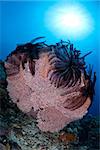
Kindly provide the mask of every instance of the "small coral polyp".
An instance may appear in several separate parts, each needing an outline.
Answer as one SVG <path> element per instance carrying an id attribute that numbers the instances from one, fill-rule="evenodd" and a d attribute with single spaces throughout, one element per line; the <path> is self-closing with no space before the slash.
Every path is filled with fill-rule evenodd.
<path id="1" fill-rule="evenodd" d="M 85 57 L 92 52 L 90 52 L 83 56 L 80 56 L 80 51 L 75 49 L 72 43 L 63 41 L 62 40 L 54 45 L 48 45 L 44 42 L 33 43 L 38 40 L 44 37 L 40 37 L 35 39 L 28 43 L 19 46 L 6 58 L 5 64 L 7 75 L 8 86 L 7 88 L 9 92 L 10 98 L 11 96 L 13 102 L 16 103 L 20 110 L 26 113 L 36 117 L 38 123 L 38 127 L 43 131 L 48 131 L 53 132 L 61 130 L 64 126 L 71 122 L 81 118 L 86 114 L 91 103 L 93 98 L 95 82 L 96 80 L 96 75 L 94 72 L 94 77 L 92 82 L 91 75 L 92 77 L 92 71 L 91 66 L 89 72 L 86 71 Z"/>

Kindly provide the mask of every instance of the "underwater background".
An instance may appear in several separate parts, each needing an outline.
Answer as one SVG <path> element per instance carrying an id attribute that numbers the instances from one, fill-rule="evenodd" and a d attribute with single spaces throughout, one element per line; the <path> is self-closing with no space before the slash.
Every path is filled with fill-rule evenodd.
<path id="1" fill-rule="evenodd" d="M 100 11 L 100 1 L 90 0 L 36 0 L 26 1 L 22 0 L 14 1 L 15 0 L 8 1 L 2 0 L 0 3 L 0 150 L 99 150 L 100 148 L 99 142 L 100 136 L 100 119 L 99 117 L 100 113 L 99 109 L 100 103 L 99 105 L 100 98 L 99 94 L 100 88 L 100 52 L 99 35 L 100 21 L 99 17 Z M 62 40 L 66 41 L 70 40 L 71 43 L 73 43 L 77 50 L 81 50 L 82 56 L 92 51 L 92 53 L 85 58 L 87 69 L 89 65 L 93 65 L 93 72 L 96 72 L 96 78 L 95 93 L 92 104 L 89 109 L 88 115 L 83 116 L 83 118 L 72 122 L 65 125 L 62 129 L 57 132 L 45 132 L 39 129 L 37 119 L 33 116 L 37 114 L 26 114 L 19 109 L 15 103 L 11 99 L 8 92 L 7 87 L 8 84 L 7 79 L 7 74 L 3 62 L 10 53 L 16 49 L 18 45 L 27 43 L 38 37 L 45 37 L 46 43 L 49 45 L 54 45 Z M 70 9 L 68 7 L 74 8 L 74 15 L 66 15 Z M 80 22 L 77 22 L 77 16 L 80 20 Z M 56 118 L 53 124 L 55 123 Z M 67 16 L 67 22 L 66 18 Z"/>
<path id="2" fill-rule="evenodd" d="M 4 60 L 9 53 L 15 49 L 17 44 L 21 44 L 26 43 L 38 36 L 45 36 L 48 44 L 53 44 L 57 42 L 62 39 L 67 41 L 69 39 L 76 47 L 77 48 L 81 50 L 82 54 L 84 54 L 92 50 L 92 54 L 86 57 L 86 60 L 87 64 L 92 64 L 93 66 L 93 71 L 97 71 L 96 72 L 97 79 L 95 89 L 95 94 L 92 105 L 89 110 L 89 114 L 95 115 L 99 115 L 99 104 L 100 96 L 99 92 L 100 87 L 99 82 L 100 84 L 100 77 L 99 79 L 100 73 L 100 56 L 99 47 L 100 49 L 99 40 L 99 32 L 100 23 L 99 19 L 100 7 L 100 1 L 71 1 L 73 0 L 68 1 L 62 0 L 62 2 L 59 1 L 61 0 L 54 0 L 56 1 L 50 0 L 40 1 L 36 0 L 38 1 L 0 1 L 0 59 Z M 80 38 L 67 37 L 67 33 L 64 35 L 59 35 L 57 31 L 49 29 L 48 27 L 52 18 L 45 18 L 48 16 L 46 15 L 51 8 L 56 5 L 60 7 L 62 4 L 67 6 L 68 2 L 72 5 L 80 4 L 83 7 L 87 10 L 93 20 L 93 27 L 92 31 L 88 34 L 84 36 L 81 35 Z M 51 29 L 56 24 L 52 24 Z M 53 14 L 56 15 L 58 14 Z"/>

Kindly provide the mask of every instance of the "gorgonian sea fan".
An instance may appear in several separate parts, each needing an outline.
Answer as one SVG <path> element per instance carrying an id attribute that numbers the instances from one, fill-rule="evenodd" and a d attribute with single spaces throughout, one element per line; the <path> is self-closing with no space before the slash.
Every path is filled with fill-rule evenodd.
<path id="1" fill-rule="evenodd" d="M 48 131 L 52 132 L 60 130 L 67 124 L 71 122 L 81 118 L 87 113 L 87 109 L 90 107 L 92 100 L 94 92 L 94 88 L 96 79 L 96 74 L 94 71 L 94 76 L 92 76 L 92 69 L 90 65 L 88 73 L 85 62 L 85 57 L 91 53 L 91 51 L 82 57 L 80 51 L 75 49 L 71 43 L 62 41 L 53 45 L 48 45 L 43 42 L 34 43 L 43 37 L 41 37 L 34 39 L 30 42 L 22 45 L 17 46 L 15 50 L 7 57 L 5 64 L 7 75 L 7 80 L 8 84 L 7 89 L 12 100 L 16 103 L 20 110 L 29 115 L 34 116 L 34 114 L 37 119 L 38 127 L 43 131 Z"/>
<path id="2" fill-rule="evenodd" d="M 85 73 L 85 69 L 86 69 L 84 58 L 91 53 L 92 52 L 90 52 L 85 55 L 81 57 L 80 56 L 81 52 L 72 46 L 74 45 L 69 42 L 63 42 L 61 39 L 61 42 L 56 44 L 56 45 L 51 47 L 52 50 L 51 51 L 49 54 L 49 61 L 51 68 L 51 69 L 48 74 L 49 74 L 52 69 L 52 72 L 50 78 L 52 84 L 53 82 L 55 86 L 58 87 L 62 86 L 64 87 L 68 86 L 69 87 L 74 86 L 78 81 L 79 79 L 81 83 L 81 74 L 84 73 Z"/>

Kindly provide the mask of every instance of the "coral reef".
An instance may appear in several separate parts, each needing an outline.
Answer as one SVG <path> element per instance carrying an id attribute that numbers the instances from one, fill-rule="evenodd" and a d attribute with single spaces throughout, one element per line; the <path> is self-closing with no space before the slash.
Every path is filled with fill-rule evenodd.
<path id="1" fill-rule="evenodd" d="M 37 120 L 38 124 L 37 126 L 43 131 L 49 131 L 51 132 L 58 131 L 63 128 L 67 124 L 81 118 L 86 114 L 92 100 L 94 92 L 94 87 L 96 79 L 95 72 L 93 82 L 91 78 L 92 72 L 91 67 L 89 73 L 87 73 L 84 59 L 90 52 L 80 58 L 80 51 L 75 49 L 71 43 L 62 41 L 53 45 L 48 46 L 45 42 L 35 43 L 31 43 L 44 37 L 39 37 L 29 43 L 23 45 L 17 46 L 15 50 L 7 57 L 5 64 L 6 69 L 7 73 L 7 78 L 8 84 L 7 89 L 12 100 L 18 107 L 21 110 L 25 113 L 29 114 L 34 117 L 34 113 Z"/>
<path id="2" fill-rule="evenodd" d="M 99 150 L 99 117 L 87 116 L 83 117 L 83 119 L 73 122 L 69 124 L 63 129 L 58 132 L 51 133 L 49 132 L 44 132 L 40 130 L 37 126 L 37 122 L 38 123 L 36 118 L 33 118 L 33 113 L 35 112 L 31 112 L 32 116 L 31 118 L 30 114 L 27 115 L 22 112 L 18 109 L 16 104 L 13 103 L 9 96 L 6 88 L 7 88 L 6 74 L 4 66 L 4 63 L 0 61 L 0 85 L 1 91 L 0 92 L 1 96 L 0 101 L 1 99 L 1 104 L 2 106 L 0 112 L 0 150 Z M 1 94 L 2 89 L 6 91 L 5 92 Z"/>

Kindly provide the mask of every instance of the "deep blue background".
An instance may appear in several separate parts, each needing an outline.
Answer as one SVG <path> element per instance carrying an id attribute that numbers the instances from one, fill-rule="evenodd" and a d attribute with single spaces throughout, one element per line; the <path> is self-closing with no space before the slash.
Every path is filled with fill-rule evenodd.
<path id="1" fill-rule="evenodd" d="M 16 45 L 17 44 L 21 44 L 27 42 L 28 42 L 32 39 L 39 36 L 45 36 L 47 40 L 47 43 L 52 43 L 58 42 L 58 40 L 62 38 L 60 37 L 55 37 L 55 33 L 48 31 L 50 30 L 46 28 L 45 19 L 45 15 L 49 8 L 54 5 L 58 3 L 58 6 L 61 2 L 59 4 L 59 0 L 52 1 L 48 0 L 47 1 L 43 1 L 17 2 L 19 1 L 15 2 L 5 1 L 7 2 L 0 1 L 0 52 L 0 59 L 5 59 L 5 58 L 11 51 L 15 49 Z M 91 34 L 86 37 L 85 38 L 72 41 L 75 45 L 77 47 L 81 50 L 83 54 L 87 52 L 92 50 L 94 52 L 86 58 L 87 63 L 89 64 L 93 64 L 95 70 L 97 74 L 96 90 L 96 94 L 94 97 L 93 103 L 91 107 L 89 112 L 93 114 L 94 115 L 98 115 L 99 111 L 99 102 L 100 96 L 99 92 L 100 86 L 99 87 L 100 79 L 99 69 L 100 65 L 99 59 L 100 51 L 99 53 L 100 48 L 99 43 L 99 30 L 100 26 L 99 17 L 100 1 L 78 1 L 78 3 L 81 3 L 88 11 L 91 15 L 94 21 L 94 30 Z M 66 39 L 67 41 L 67 35 L 66 37 L 65 41 Z M 63 3 L 69 2 L 66 0 L 67 1 Z M 62 4 L 63 2 L 63 0 L 62 0 Z"/>

